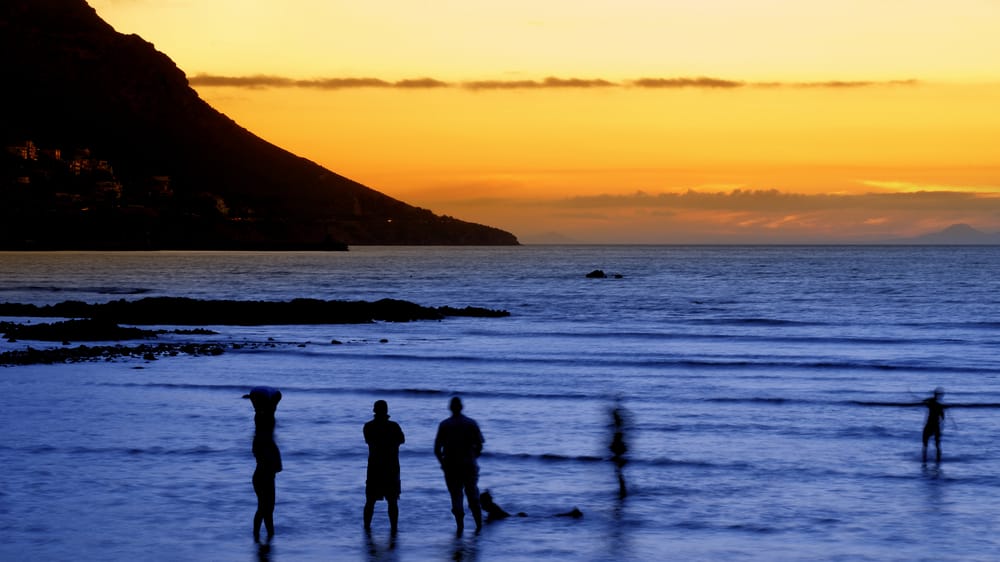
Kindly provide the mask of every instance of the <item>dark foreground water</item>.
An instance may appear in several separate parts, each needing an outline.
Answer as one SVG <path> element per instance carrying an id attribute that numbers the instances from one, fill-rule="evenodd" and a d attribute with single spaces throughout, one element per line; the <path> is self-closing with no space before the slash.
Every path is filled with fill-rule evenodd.
<path id="1" fill-rule="evenodd" d="M 46 303 L 73 300 L 93 302 L 161 295 L 266 300 L 400 298 L 431 306 L 483 306 L 510 310 L 511 318 L 346 326 L 214 327 L 219 336 L 165 336 L 166 341 L 272 342 L 217 356 L 0 368 L 0 534 L 0 560 L 539 560 L 992 560 L 1000 549 L 1000 408 L 959 406 L 946 411 L 943 462 L 921 463 L 920 434 L 925 414 L 920 407 L 870 405 L 918 402 L 940 385 L 951 405 L 1000 404 L 1000 248 L 690 247 L 357 248 L 346 253 L 102 253 L 0 254 L 0 301 Z M 460 393 L 487 438 L 480 482 L 506 510 L 528 513 L 456 538 L 444 482 L 432 453 L 434 431 L 452 393 Z M 391 540 L 383 503 L 378 506 L 371 538 L 360 529 L 367 452 L 360 429 L 381 397 L 404 430 L 400 534 Z M 252 543 L 252 408 L 239 396 L 258 383 L 282 389 L 276 434 L 286 469 L 277 476 L 276 536 L 268 551 Z M 627 498 L 620 499 L 609 453 L 611 408 L 617 397 L 628 411 Z M 574 506 L 585 514 L 580 520 L 552 516 Z M 0 351 L 52 343 L 0 342 Z M 597 267 L 623 278 L 585 279 Z"/>

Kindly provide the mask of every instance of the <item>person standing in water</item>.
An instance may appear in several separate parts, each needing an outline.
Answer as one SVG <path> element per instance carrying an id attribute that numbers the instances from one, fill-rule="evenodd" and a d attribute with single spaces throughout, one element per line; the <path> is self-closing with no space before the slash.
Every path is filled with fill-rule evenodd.
<path id="1" fill-rule="evenodd" d="M 386 499 L 392 534 L 398 531 L 398 500 L 401 490 L 399 458 L 399 448 L 406 440 L 398 423 L 389 420 L 387 401 L 377 400 L 373 405 L 374 418 L 363 426 L 363 434 L 369 449 L 366 486 L 366 502 L 364 508 L 364 530 L 370 531 L 376 501 Z"/>
<path id="2" fill-rule="evenodd" d="M 434 451 L 443 470 L 447 487 L 451 497 L 452 511 L 456 521 L 457 533 L 461 534 L 464 528 L 463 490 L 478 531 L 482 528 L 482 517 L 478 487 L 478 467 L 477 460 L 482 450 L 484 439 L 477 423 L 472 419 L 462 414 L 463 405 L 461 399 L 456 396 L 451 399 L 449 407 L 453 415 L 440 423 L 435 440 Z"/>
<path id="3" fill-rule="evenodd" d="M 625 422 L 623 408 L 618 401 L 612 409 L 613 436 L 609 449 L 612 453 L 612 461 L 616 467 L 616 471 L 619 487 L 619 498 L 624 499 L 627 495 L 627 491 L 624 474 L 624 468 L 627 463 L 626 453 L 628 449 L 624 438 Z"/>
<path id="4" fill-rule="evenodd" d="M 253 535 L 256 542 L 260 542 L 260 529 L 262 522 L 266 529 L 268 542 L 274 537 L 273 514 L 276 500 L 275 487 L 275 475 L 282 470 L 280 451 L 274 439 L 275 413 L 277 405 L 282 396 L 280 391 L 271 387 L 256 387 L 243 397 L 251 400 L 255 410 L 255 433 L 251 450 L 256 460 L 256 468 L 253 474 L 252 481 L 258 504 L 254 517 Z"/>
<path id="5" fill-rule="evenodd" d="M 927 448 L 930 437 L 933 436 L 935 440 L 936 454 L 936 460 L 940 461 L 942 456 L 941 443 L 941 438 L 942 424 L 944 420 L 946 407 L 940 401 L 944 393 L 941 387 L 935 389 L 932 397 L 923 400 L 922 404 L 928 408 L 927 417 L 923 431 L 922 438 L 922 450 L 923 460 L 926 461 L 927 457 Z"/>

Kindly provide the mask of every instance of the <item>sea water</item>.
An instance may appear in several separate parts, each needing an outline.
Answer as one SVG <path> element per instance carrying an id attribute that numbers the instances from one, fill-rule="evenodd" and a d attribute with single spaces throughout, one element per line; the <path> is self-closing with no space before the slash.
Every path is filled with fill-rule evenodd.
<path id="1" fill-rule="evenodd" d="M 1000 550 L 1000 408 L 1000 296 L 1000 247 L 819 247 L 530 246 L 501 248 L 356 247 L 345 253 L 0 253 L 0 301 L 42 304 L 71 300 L 92 302 L 160 296 L 254 300 L 399 298 L 430 306 L 477 306 L 509 310 L 507 318 L 450 318 L 440 321 L 309 326 L 211 326 L 218 336 L 164 335 L 161 340 L 255 344 L 210 357 L 186 356 L 0 368 L 0 559 L 12 560 L 992 560 Z M 486 437 L 479 482 L 506 511 L 527 513 L 456 535 L 447 492 L 431 446 L 451 395 L 459 394 Z M 400 532 L 390 537 L 384 503 L 378 504 L 371 536 L 361 531 L 367 449 L 360 431 L 376 399 L 384 399 L 407 436 L 401 451 Z M 253 408 L 240 396 L 256 384 L 282 389 L 275 433 L 285 467 L 277 477 L 276 536 L 269 546 L 252 540 Z M 922 462 L 920 437 L 926 409 L 916 405 L 938 386 L 946 389 L 943 460 Z M 626 497 L 621 497 L 609 449 L 613 407 L 625 411 Z M 63 344 L 21 341 L 0 343 L 0 351 Z M 606 271 L 608 279 L 586 278 L 594 268 Z M 583 518 L 556 517 L 576 506 Z"/>

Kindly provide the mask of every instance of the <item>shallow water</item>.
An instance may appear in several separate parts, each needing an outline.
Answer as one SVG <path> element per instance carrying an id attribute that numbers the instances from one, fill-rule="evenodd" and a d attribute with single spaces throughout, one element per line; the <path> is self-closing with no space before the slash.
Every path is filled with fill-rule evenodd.
<path id="1" fill-rule="evenodd" d="M 6 532 L 0 559 L 299 560 L 303 559 L 636 560 L 669 558 L 691 560 L 988 560 L 997 551 L 1000 510 L 992 500 L 1000 489 L 1000 409 L 948 409 L 942 463 L 920 461 L 921 408 L 864 405 L 873 402 L 915 403 L 941 385 L 950 404 L 1000 404 L 1000 299 L 995 294 L 1000 248 L 621 247 L 358 248 L 346 253 L 98 253 L 0 254 L 0 300 L 46 304 L 70 299 L 91 302 L 159 295 L 266 300 L 402 298 L 430 306 L 482 306 L 510 310 L 510 318 L 345 326 L 215 327 L 217 341 L 277 343 L 214 356 L 0 368 L 0 424 L 8 438 L 0 445 L 0 524 Z M 489 524 L 482 533 L 455 538 L 446 490 L 431 450 L 434 431 L 452 393 L 460 393 L 487 438 L 480 479 L 505 509 L 530 515 Z M 400 534 L 390 541 L 383 504 L 379 504 L 370 540 L 361 531 L 366 450 L 360 431 L 379 397 L 404 429 Z M 252 542 L 252 408 L 239 396 L 258 383 L 282 389 L 276 434 L 286 469 L 277 476 L 276 538 L 267 553 Z M 627 498 L 620 500 L 610 455 L 610 409 L 618 397 L 628 412 Z M 623 274 L 621 279 L 585 279 L 596 268 Z M 0 351 L 51 343 L 0 341 Z M 574 506 L 585 513 L 581 520 L 552 516 Z"/>

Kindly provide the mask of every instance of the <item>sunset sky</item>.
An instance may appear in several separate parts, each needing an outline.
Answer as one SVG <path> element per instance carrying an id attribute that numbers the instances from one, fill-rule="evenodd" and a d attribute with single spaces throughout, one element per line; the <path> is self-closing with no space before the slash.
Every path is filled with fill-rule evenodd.
<path id="1" fill-rule="evenodd" d="M 965 222 L 983 231 L 1000 231 L 1000 4 L 995 0 L 508 0 L 504 2 L 433 0 L 89 0 L 100 15 L 120 32 L 139 34 L 173 59 L 205 100 L 263 138 L 384 193 L 435 212 L 507 229 L 527 243 L 563 239 L 580 242 L 633 243 L 866 241 L 917 235 Z"/>

